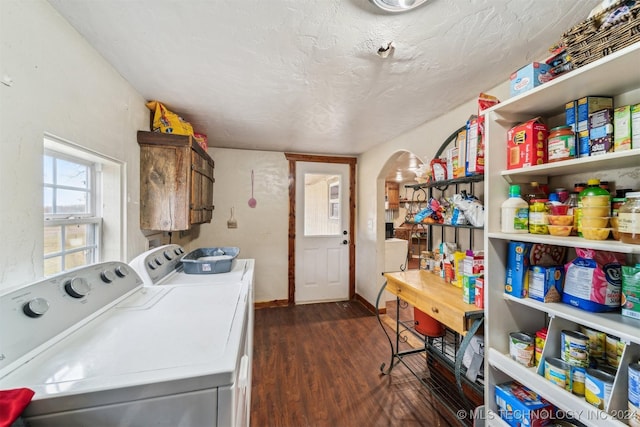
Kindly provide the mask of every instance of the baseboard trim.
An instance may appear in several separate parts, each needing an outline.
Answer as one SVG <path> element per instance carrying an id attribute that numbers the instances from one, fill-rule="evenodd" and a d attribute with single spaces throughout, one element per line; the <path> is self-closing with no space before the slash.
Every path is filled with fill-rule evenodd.
<path id="1" fill-rule="evenodd" d="M 282 300 L 275 300 L 262 302 L 258 302 L 254 303 L 254 308 L 256 309 L 267 308 L 280 307 L 289 306 L 287 298 Z"/>
<path id="2" fill-rule="evenodd" d="M 354 295 L 354 299 L 364 305 L 367 309 L 373 313 L 376 313 L 376 308 L 365 299 L 358 294 L 357 293 Z M 379 314 L 385 314 L 386 312 L 386 308 L 379 308 L 381 309 L 377 310 Z"/>

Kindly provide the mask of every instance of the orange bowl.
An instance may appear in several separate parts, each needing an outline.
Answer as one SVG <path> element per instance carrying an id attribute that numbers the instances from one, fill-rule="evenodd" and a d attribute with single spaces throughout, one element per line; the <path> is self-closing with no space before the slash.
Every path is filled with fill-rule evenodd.
<path id="1" fill-rule="evenodd" d="M 570 225 L 548 225 L 549 234 L 555 236 L 569 236 L 573 227 Z"/>
<path id="2" fill-rule="evenodd" d="M 569 226 L 573 224 L 574 217 L 571 215 L 548 215 L 549 224 L 553 225 L 562 226 Z"/>

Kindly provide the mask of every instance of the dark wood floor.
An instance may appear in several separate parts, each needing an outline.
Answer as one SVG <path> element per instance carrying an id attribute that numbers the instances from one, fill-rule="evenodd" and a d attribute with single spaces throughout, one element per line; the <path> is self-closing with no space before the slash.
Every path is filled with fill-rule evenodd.
<path id="1" fill-rule="evenodd" d="M 439 405 L 439 401 L 404 367 L 399 365 L 387 376 L 380 375 L 380 367 L 383 362 L 389 363 L 389 346 L 376 317 L 357 301 L 258 309 L 255 313 L 255 333 L 252 392 L 251 427 L 266 427 L 431 426 L 461 425 L 456 419 Z"/>

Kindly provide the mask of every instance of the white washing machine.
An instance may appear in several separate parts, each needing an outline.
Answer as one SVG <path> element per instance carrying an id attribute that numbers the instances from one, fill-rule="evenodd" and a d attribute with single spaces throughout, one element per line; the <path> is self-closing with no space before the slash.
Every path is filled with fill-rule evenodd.
<path id="1" fill-rule="evenodd" d="M 146 287 L 137 273 L 129 265 L 119 262 L 107 262 L 80 268 L 0 294 L 0 389 L 27 387 L 36 392 L 23 416 L 30 426 L 186 426 L 249 426 L 249 414 L 247 404 L 250 386 L 249 320 L 253 311 L 249 282 L 220 283 L 216 286 L 187 285 Z"/>

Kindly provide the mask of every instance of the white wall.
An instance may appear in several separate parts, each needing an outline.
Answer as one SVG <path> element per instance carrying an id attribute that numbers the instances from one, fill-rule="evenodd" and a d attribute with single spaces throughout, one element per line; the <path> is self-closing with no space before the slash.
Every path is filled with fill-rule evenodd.
<path id="1" fill-rule="evenodd" d="M 477 114 L 477 102 L 474 94 L 470 94 L 472 100 L 432 121 L 426 123 L 408 132 L 361 155 L 358 159 L 358 195 L 356 229 L 358 230 L 356 245 L 356 292 L 374 306 L 380 288 L 384 282 L 384 278 L 381 274 L 384 268 L 384 224 L 385 220 L 384 203 L 384 176 L 381 172 L 387 160 L 395 153 L 402 150 L 409 151 L 417 155 L 422 162 L 429 163 L 444 140 L 453 132 L 465 123 L 471 114 Z M 508 76 L 505 76 L 505 83 L 487 92 L 505 101 L 508 97 Z M 380 302 L 380 307 L 384 307 L 384 297 Z"/>
<path id="2" fill-rule="evenodd" d="M 145 248 L 146 241 L 139 229 L 139 151 L 135 136 L 138 129 L 148 129 L 149 112 L 142 97 L 44 0 L 0 0 L 0 79 L 11 81 L 0 85 L 0 234 L 0 288 L 17 286 L 42 276 L 43 229 L 42 176 L 43 134 L 47 132 L 126 163 L 127 172 L 125 230 L 123 260 L 130 259 Z"/>
<path id="3" fill-rule="evenodd" d="M 273 152 L 209 148 L 208 152 L 215 162 L 214 206 L 214 218 L 211 224 L 201 225 L 198 230 L 189 231 L 195 239 L 186 245 L 191 249 L 202 247 L 225 246 L 236 246 L 240 248 L 239 258 L 256 258 L 256 270 L 255 301 L 260 302 L 278 300 L 286 300 L 288 296 L 288 248 L 289 180 L 288 161 L 282 152 Z M 250 208 L 247 203 L 251 195 L 251 172 L 253 168 L 255 181 L 254 197 L 257 201 L 256 208 Z M 235 229 L 227 228 L 231 207 L 235 207 L 235 217 L 239 227 Z"/>

